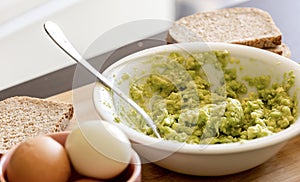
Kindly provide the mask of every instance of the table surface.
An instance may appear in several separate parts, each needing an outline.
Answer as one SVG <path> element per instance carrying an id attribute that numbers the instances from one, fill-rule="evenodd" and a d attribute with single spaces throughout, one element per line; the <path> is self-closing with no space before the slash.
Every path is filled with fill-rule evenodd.
<path id="1" fill-rule="evenodd" d="M 280 152 L 263 164 L 254 168 L 237 174 L 215 177 L 207 177 L 193 176 L 176 173 L 160 167 L 154 164 L 150 163 L 142 165 L 142 181 L 148 182 L 187 181 L 212 181 L 216 182 L 221 181 L 260 181 L 264 182 L 269 181 L 273 182 L 282 181 L 300 181 L 300 135 L 287 143 L 280 151 Z M 75 111 L 75 114 L 70 123 L 67 129 L 70 130 L 77 126 L 77 121 L 85 121 L 93 119 L 100 119 L 94 108 L 92 101 L 92 92 L 95 84 L 89 84 L 89 85 L 70 91 L 53 96 L 48 99 L 52 100 L 73 103 Z"/>

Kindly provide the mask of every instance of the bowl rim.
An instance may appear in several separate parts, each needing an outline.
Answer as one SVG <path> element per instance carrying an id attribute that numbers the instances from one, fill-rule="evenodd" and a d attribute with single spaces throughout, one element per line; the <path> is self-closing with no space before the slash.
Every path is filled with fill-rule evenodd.
<path id="1" fill-rule="evenodd" d="M 203 145 L 204 144 L 190 144 L 167 140 L 160 140 L 141 133 L 121 123 L 117 123 L 113 120 L 109 121 L 109 118 L 103 117 L 103 114 L 108 114 L 102 112 L 101 104 L 98 103 L 98 92 L 101 85 L 96 83 L 93 92 L 93 100 L 94 106 L 101 118 L 118 126 L 126 133 L 133 144 L 141 144 L 164 151 L 195 154 L 213 154 L 211 155 L 242 152 L 254 150 L 261 148 L 263 148 L 281 143 L 286 142 L 290 139 L 300 134 L 300 127 L 294 125 L 300 125 L 300 120 L 299 115 L 294 124 L 280 132 L 265 137 L 239 142 L 231 143 Z M 231 52 L 237 52 L 245 57 L 257 57 L 258 54 L 261 60 L 265 60 L 269 62 L 269 58 L 276 64 L 289 64 L 295 68 L 295 72 L 300 70 L 300 65 L 290 59 L 263 49 L 243 45 L 218 42 L 191 42 L 189 43 L 182 43 L 163 45 L 147 49 L 131 54 L 121 59 L 108 67 L 103 73 L 104 75 L 108 73 L 114 68 L 126 63 L 131 60 L 133 60 L 138 57 L 149 56 L 158 52 L 171 51 L 175 51 L 182 47 L 193 50 L 197 47 L 200 51 L 225 49 Z"/>

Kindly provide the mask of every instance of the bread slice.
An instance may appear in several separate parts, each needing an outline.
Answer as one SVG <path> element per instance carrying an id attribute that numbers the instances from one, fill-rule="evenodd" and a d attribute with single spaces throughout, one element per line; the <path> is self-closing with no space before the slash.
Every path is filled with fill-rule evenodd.
<path id="1" fill-rule="evenodd" d="M 49 100 L 30 97 L 24 96 L 16 96 L 0 101 L 0 120 L 1 124 L 0 129 L 0 154 L 4 153 L 12 147 L 17 144 L 24 141 L 27 137 L 33 137 L 42 134 L 46 134 L 50 133 L 63 131 L 67 126 L 73 115 L 74 110 L 72 104 L 63 103 L 61 102 L 49 101 Z"/>
<path id="2" fill-rule="evenodd" d="M 282 43 L 284 44 L 279 45 L 274 48 L 268 48 L 264 49 L 275 53 L 286 57 L 289 58 L 290 58 L 291 54 L 291 52 L 289 48 L 286 44 Z"/>
<path id="3" fill-rule="evenodd" d="M 276 47 L 277 45 L 281 45 L 282 34 L 279 29 L 275 24 L 271 16 L 266 12 L 260 9 L 245 7 L 222 9 L 210 12 L 203 12 L 184 17 L 174 22 L 174 23 L 169 30 L 167 38 L 166 37 L 168 43 L 195 42 L 195 41 L 210 42 L 225 42 L 246 45 L 261 48 L 265 48 Z"/>

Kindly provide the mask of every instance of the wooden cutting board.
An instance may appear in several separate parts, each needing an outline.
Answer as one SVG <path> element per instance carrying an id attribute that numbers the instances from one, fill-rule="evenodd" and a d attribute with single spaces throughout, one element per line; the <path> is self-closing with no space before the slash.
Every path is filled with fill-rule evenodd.
<path id="1" fill-rule="evenodd" d="M 263 164 L 247 171 L 236 174 L 226 176 L 214 177 L 206 177 L 192 176 L 176 173 L 160 167 L 154 164 L 150 163 L 142 165 L 142 181 L 149 182 L 164 182 L 173 181 L 171 182 L 182 181 L 188 182 L 201 181 L 208 182 L 212 181 L 216 182 L 223 181 L 242 181 L 281 182 L 283 181 L 296 182 L 300 181 L 300 135 L 287 143 L 279 153 Z M 100 118 L 94 108 L 92 100 L 93 84 L 91 84 L 77 89 L 56 95 L 48 99 L 59 101 L 73 103 L 75 110 L 75 115 L 67 129 L 70 130 L 76 126 L 78 121 L 83 121 Z"/>

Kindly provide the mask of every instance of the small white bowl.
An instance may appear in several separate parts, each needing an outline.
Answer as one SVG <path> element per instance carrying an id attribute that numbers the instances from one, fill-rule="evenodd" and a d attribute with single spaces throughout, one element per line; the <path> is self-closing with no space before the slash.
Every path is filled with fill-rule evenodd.
<path id="1" fill-rule="evenodd" d="M 126 169 L 119 175 L 117 177 L 113 178 L 113 181 L 121 181 L 136 182 L 140 182 L 141 180 L 141 162 L 139 157 L 137 153 L 133 150 L 132 151 L 132 157 L 130 163 Z M 14 151 L 17 147 L 18 145 L 9 150 L 6 154 L 5 153 L 2 157 L 0 163 L 0 181 L 3 182 L 8 182 L 6 172 L 7 166 L 12 155 Z M 53 133 L 46 135 L 49 136 L 59 143 L 64 146 L 68 135 L 70 134 L 70 131 L 63 131 L 65 132 Z M 72 168 L 71 177 L 70 175 L 69 181 L 99 181 L 99 179 L 95 179 L 86 177 L 79 174 Z M 51 173 L 51 171 L 48 172 Z"/>
<path id="2" fill-rule="evenodd" d="M 198 145 L 188 144 L 164 140 L 160 140 L 145 135 L 127 126 L 123 123 L 117 123 L 113 120 L 116 116 L 116 112 L 114 105 L 118 104 L 109 91 L 97 83 L 95 86 L 93 96 L 96 109 L 102 118 L 115 124 L 121 128 L 128 136 L 132 143 L 135 150 L 146 159 L 162 167 L 181 173 L 193 175 L 208 176 L 215 176 L 231 174 L 243 171 L 259 165 L 266 161 L 276 154 L 286 143 L 286 142 L 300 133 L 300 122 L 298 118 L 295 123 L 285 130 L 270 136 L 260 138 L 243 142 L 224 144 Z M 264 50 L 246 46 L 223 43 L 185 43 L 183 44 L 174 44 L 157 47 L 138 52 L 122 59 L 115 63 L 105 70 L 103 74 L 126 94 L 129 94 L 129 87 L 130 79 L 124 79 L 124 74 L 130 74 L 131 78 L 136 77 L 140 74 L 147 74 L 150 70 L 152 62 L 148 60 L 158 53 L 162 54 L 174 51 L 182 51 L 182 49 L 193 52 L 195 51 L 200 52 L 214 50 L 228 50 L 232 56 L 240 59 L 240 66 L 244 68 L 238 76 L 241 77 L 245 75 L 249 76 L 270 75 L 272 79 L 277 81 L 282 78 L 283 74 L 293 70 L 296 77 L 295 85 L 291 91 L 291 95 L 295 92 L 299 101 L 300 97 L 300 65 L 293 61 L 284 57 Z"/>

